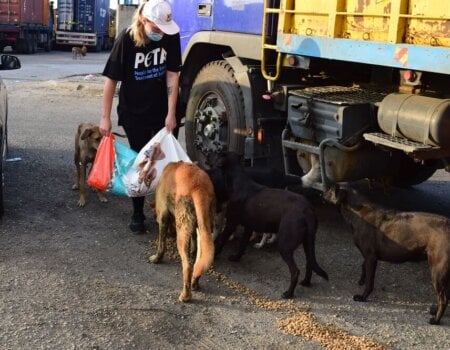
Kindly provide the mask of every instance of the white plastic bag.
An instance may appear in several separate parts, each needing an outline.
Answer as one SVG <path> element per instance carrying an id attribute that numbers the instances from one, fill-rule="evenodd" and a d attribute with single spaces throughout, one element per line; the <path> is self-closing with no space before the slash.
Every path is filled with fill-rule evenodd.
<path id="1" fill-rule="evenodd" d="M 168 163 L 182 161 L 191 163 L 191 161 L 182 147 L 174 136 L 164 127 L 146 144 L 138 154 L 132 166 L 123 178 L 123 182 L 130 197 L 136 197 L 145 196 L 155 191 L 157 183 L 164 168 Z"/>

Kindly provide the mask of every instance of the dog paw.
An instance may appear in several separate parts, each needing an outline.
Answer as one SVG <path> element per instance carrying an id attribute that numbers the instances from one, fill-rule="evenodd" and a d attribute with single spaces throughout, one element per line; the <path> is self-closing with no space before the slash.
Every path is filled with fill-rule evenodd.
<path id="1" fill-rule="evenodd" d="M 71 188 L 73 190 L 78 190 L 79 189 L 79 185 L 77 184 L 73 184 Z"/>
<path id="2" fill-rule="evenodd" d="M 253 248 L 260 249 L 264 246 L 262 244 L 258 243 L 257 243 L 253 245 L 255 247 Z"/>
<path id="3" fill-rule="evenodd" d="M 437 311 L 437 305 L 432 305 L 429 309 L 429 313 L 432 315 L 436 315 Z"/>
<path id="4" fill-rule="evenodd" d="M 289 299 L 293 298 L 293 292 L 292 292 L 288 290 L 289 291 L 285 291 L 282 295 L 282 298 L 285 299 Z"/>
<path id="5" fill-rule="evenodd" d="M 191 300 L 191 296 L 190 293 L 188 293 L 182 292 L 179 296 L 179 301 L 185 303 L 183 302 L 187 302 Z"/>
<path id="6" fill-rule="evenodd" d="M 307 280 L 302 280 L 300 283 L 301 285 L 305 287 L 309 287 L 311 286 L 311 282 Z"/>
<path id="7" fill-rule="evenodd" d="M 366 300 L 366 298 L 361 295 L 354 295 L 353 298 L 354 301 L 363 302 L 367 301 Z"/>
<path id="8" fill-rule="evenodd" d="M 105 197 L 99 197 L 99 201 L 103 203 L 107 203 L 108 201 L 109 200 Z"/>
<path id="9" fill-rule="evenodd" d="M 431 317 L 433 318 L 430 318 L 429 323 L 432 325 L 438 325 L 441 323 L 437 321 L 435 317 Z"/>
<path id="10" fill-rule="evenodd" d="M 155 264 L 159 262 L 160 260 L 159 256 L 156 254 L 154 255 L 153 255 L 149 257 L 149 261 L 152 263 L 156 263 Z"/>
<path id="11" fill-rule="evenodd" d="M 79 199 L 79 201 L 77 203 L 78 207 L 83 207 L 87 204 L 86 203 L 85 199 Z"/>

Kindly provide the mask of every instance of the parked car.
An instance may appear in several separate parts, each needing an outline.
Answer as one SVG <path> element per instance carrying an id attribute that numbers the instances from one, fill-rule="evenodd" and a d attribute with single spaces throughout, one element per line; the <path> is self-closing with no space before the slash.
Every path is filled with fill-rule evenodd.
<path id="1" fill-rule="evenodd" d="M 7 128 L 8 106 L 7 94 L 6 87 L 1 77 L 0 78 L 0 145 L 0 174 L 1 178 L 0 189 L 0 217 L 3 215 L 4 209 L 3 193 L 4 181 L 4 176 L 3 172 L 7 151 Z M 6 70 L 19 69 L 21 65 L 19 58 L 15 56 L 9 55 L 0 55 L 0 70 Z"/>

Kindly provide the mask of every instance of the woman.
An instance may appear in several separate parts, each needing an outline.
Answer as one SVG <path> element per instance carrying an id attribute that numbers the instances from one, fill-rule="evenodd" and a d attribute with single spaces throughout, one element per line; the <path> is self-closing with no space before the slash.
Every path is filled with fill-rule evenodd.
<path id="1" fill-rule="evenodd" d="M 118 124 L 123 127 L 126 134 L 131 148 L 138 152 L 147 144 L 155 133 L 165 126 L 169 132 L 173 132 L 177 125 L 175 113 L 178 94 L 179 74 L 181 67 L 181 55 L 179 31 L 178 25 L 173 21 L 171 5 L 166 0 L 149 0 L 139 6 L 134 15 L 131 26 L 122 32 L 115 42 L 103 73 L 106 78 L 103 93 L 102 110 L 103 114 L 99 125 L 102 135 L 109 135 L 111 131 L 111 114 L 113 98 L 118 81 L 121 81 L 117 111 L 118 115 Z M 145 197 L 132 198 L 133 212 L 129 226 L 133 233 L 141 233 L 145 231 L 143 210 Z"/>

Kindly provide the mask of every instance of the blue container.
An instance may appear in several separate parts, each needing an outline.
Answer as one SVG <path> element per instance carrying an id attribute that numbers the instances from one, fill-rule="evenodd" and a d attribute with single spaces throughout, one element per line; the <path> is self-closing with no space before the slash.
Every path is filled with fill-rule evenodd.
<path id="1" fill-rule="evenodd" d="M 70 31 L 73 29 L 74 17 L 74 0 L 57 0 L 57 9 L 58 13 L 57 22 L 57 30 Z"/>
<path id="2" fill-rule="evenodd" d="M 73 29 L 77 32 L 87 32 L 91 33 L 94 32 L 98 34 L 108 33 L 109 23 L 109 0 L 75 0 L 74 22 L 75 24 Z"/>

